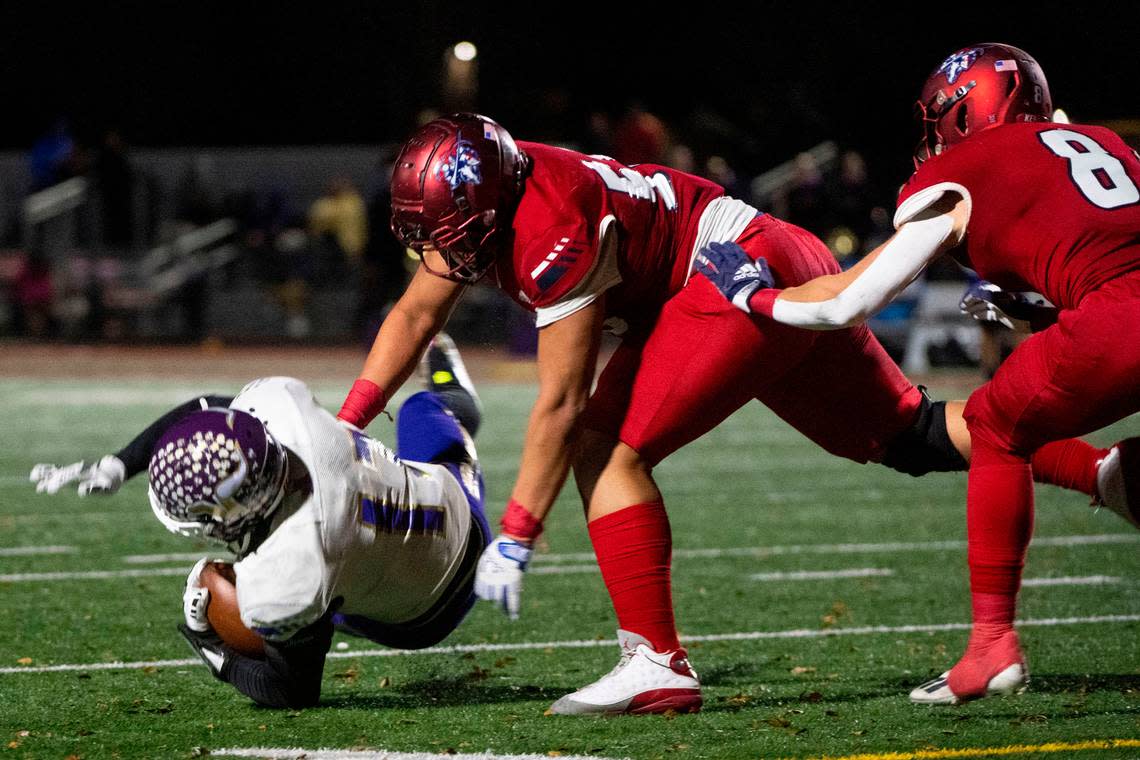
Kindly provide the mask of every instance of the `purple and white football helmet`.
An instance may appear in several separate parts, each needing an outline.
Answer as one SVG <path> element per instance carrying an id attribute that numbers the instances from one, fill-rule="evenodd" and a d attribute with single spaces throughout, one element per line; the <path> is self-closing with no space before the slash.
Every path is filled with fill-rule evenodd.
<path id="1" fill-rule="evenodd" d="M 212 408 L 192 413 L 170 427 L 159 439 L 149 465 L 150 501 L 154 513 L 167 529 L 179 535 L 204 539 L 223 544 L 239 555 L 248 550 L 254 529 L 272 515 L 284 497 L 288 466 L 287 453 L 258 419 L 241 410 Z"/>

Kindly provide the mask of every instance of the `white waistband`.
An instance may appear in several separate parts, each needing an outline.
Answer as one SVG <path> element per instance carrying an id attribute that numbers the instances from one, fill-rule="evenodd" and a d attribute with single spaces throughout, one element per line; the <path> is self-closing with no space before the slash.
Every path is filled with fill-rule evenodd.
<path id="1" fill-rule="evenodd" d="M 726 196 L 713 199 L 703 211 L 699 220 L 697 234 L 690 254 L 689 265 L 686 275 L 686 283 L 691 273 L 694 259 L 698 251 L 713 242 L 724 242 L 734 240 L 741 235 L 746 227 L 760 212 L 752 206 L 737 199 Z"/>

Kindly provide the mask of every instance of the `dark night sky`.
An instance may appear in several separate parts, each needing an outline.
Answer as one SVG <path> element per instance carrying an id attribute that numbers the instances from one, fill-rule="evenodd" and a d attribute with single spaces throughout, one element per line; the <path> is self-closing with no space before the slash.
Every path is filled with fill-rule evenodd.
<path id="1" fill-rule="evenodd" d="M 698 2 L 688 8 L 699 20 L 657 10 L 658 3 L 548 4 L 462 3 L 313 3 L 300 7 L 263 3 L 261 12 L 232 10 L 237 4 L 154 2 L 73 13 L 65 6 L 17 11 L 7 2 L 0 23 L 0 59 L 5 71 L 0 147 L 25 148 L 56 114 L 67 114 L 82 132 L 117 124 L 134 145 L 169 145 L 376 142 L 397 140 L 409 129 L 419 108 L 437 105 L 443 48 L 465 38 L 480 46 L 480 110 L 497 118 L 520 138 L 566 139 L 579 134 L 591 109 L 615 112 L 638 100 L 702 149 L 723 152 L 746 166 L 766 166 L 829 136 L 903 168 L 915 139 L 910 110 L 921 80 L 952 50 L 970 42 L 1001 40 L 1034 53 L 1050 79 L 1055 102 L 1081 121 L 1140 115 L 1140 4 L 1126 0 L 1116 6 L 1083 3 L 940 4 L 937 22 L 854 3 L 750 3 L 747 8 Z"/>

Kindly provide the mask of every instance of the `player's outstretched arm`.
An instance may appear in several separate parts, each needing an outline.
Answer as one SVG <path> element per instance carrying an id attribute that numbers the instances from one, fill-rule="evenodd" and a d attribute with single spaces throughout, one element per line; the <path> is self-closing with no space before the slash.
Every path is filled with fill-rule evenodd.
<path id="1" fill-rule="evenodd" d="M 584 308 L 543 328 L 539 332 L 538 361 L 539 393 L 529 419 L 519 471 L 510 501 L 501 522 L 501 534 L 483 552 L 476 574 L 476 594 L 499 605 L 511 619 L 518 617 L 522 575 L 530 556 L 530 545 L 541 532 L 542 523 L 565 481 L 570 468 L 571 454 L 578 432 L 580 417 L 586 406 L 594 376 L 604 316 L 604 295 Z"/>
<path id="2" fill-rule="evenodd" d="M 814 279 L 799 286 L 785 289 L 759 289 L 748 298 L 746 306 L 736 305 L 747 311 L 764 315 L 783 323 L 810 329 L 824 330 L 841 329 L 861 323 L 887 305 L 919 275 L 929 263 L 961 242 L 969 217 L 969 204 L 955 195 L 940 200 L 905 223 L 892 237 L 847 271 Z"/>
<path id="3" fill-rule="evenodd" d="M 398 390 L 412 373 L 433 336 L 442 329 L 465 289 L 465 285 L 432 274 L 421 264 L 405 292 L 394 306 L 382 324 L 359 377 L 354 384 L 337 416 L 341 419 L 362 429 L 383 411 L 389 397 Z M 439 258 L 438 252 L 427 250 L 424 255 L 426 259 Z M 446 269 L 440 260 L 431 262 L 433 266 Z"/>
<path id="4" fill-rule="evenodd" d="M 147 469 L 155 444 L 168 428 L 188 414 L 201 408 L 204 404 L 211 407 L 227 407 L 234 397 L 215 395 L 208 395 L 189 400 L 170 410 L 152 423 L 129 443 L 114 454 L 104 456 L 95 462 L 83 461 L 61 466 L 49 463 L 38 464 L 33 467 L 29 479 L 36 484 L 36 492 L 54 494 L 67 485 L 75 482 L 80 496 L 95 494 L 112 494 L 118 491 L 124 482 Z"/>

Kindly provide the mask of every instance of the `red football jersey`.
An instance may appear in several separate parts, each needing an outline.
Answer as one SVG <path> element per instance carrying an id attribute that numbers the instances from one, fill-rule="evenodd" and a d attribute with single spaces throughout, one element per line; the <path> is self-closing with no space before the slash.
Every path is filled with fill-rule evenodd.
<path id="1" fill-rule="evenodd" d="M 630 324 L 652 317 L 668 297 L 685 284 L 702 214 L 713 200 L 723 195 L 723 189 L 715 183 L 662 166 L 644 164 L 629 168 L 613 160 L 536 143 L 518 142 L 519 146 L 534 163 L 512 223 L 512 256 L 501 256 L 494 270 L 500 288 L 526 308 L 536 312 L 539 326 L 551 323 L 579 309 L 607 290 L 606 317 L 618 317 Z"/>
<path id="2" fill-rule="evenodd" d="M 1060 308 L 1074 308 L 1085 294 L 1124 272 L 1140 269 L 1140 160 L 1118 135 L 1106 128 L 1052 123 L 1016 123 L 989 128 L 923 163 L 901 190 L 895 224 L 899 226 L 950 190 L 965 196 L 971 208 L 964 242 L 967 264 L 982 277 L 1008 290 L 1040 292 Z"/>

